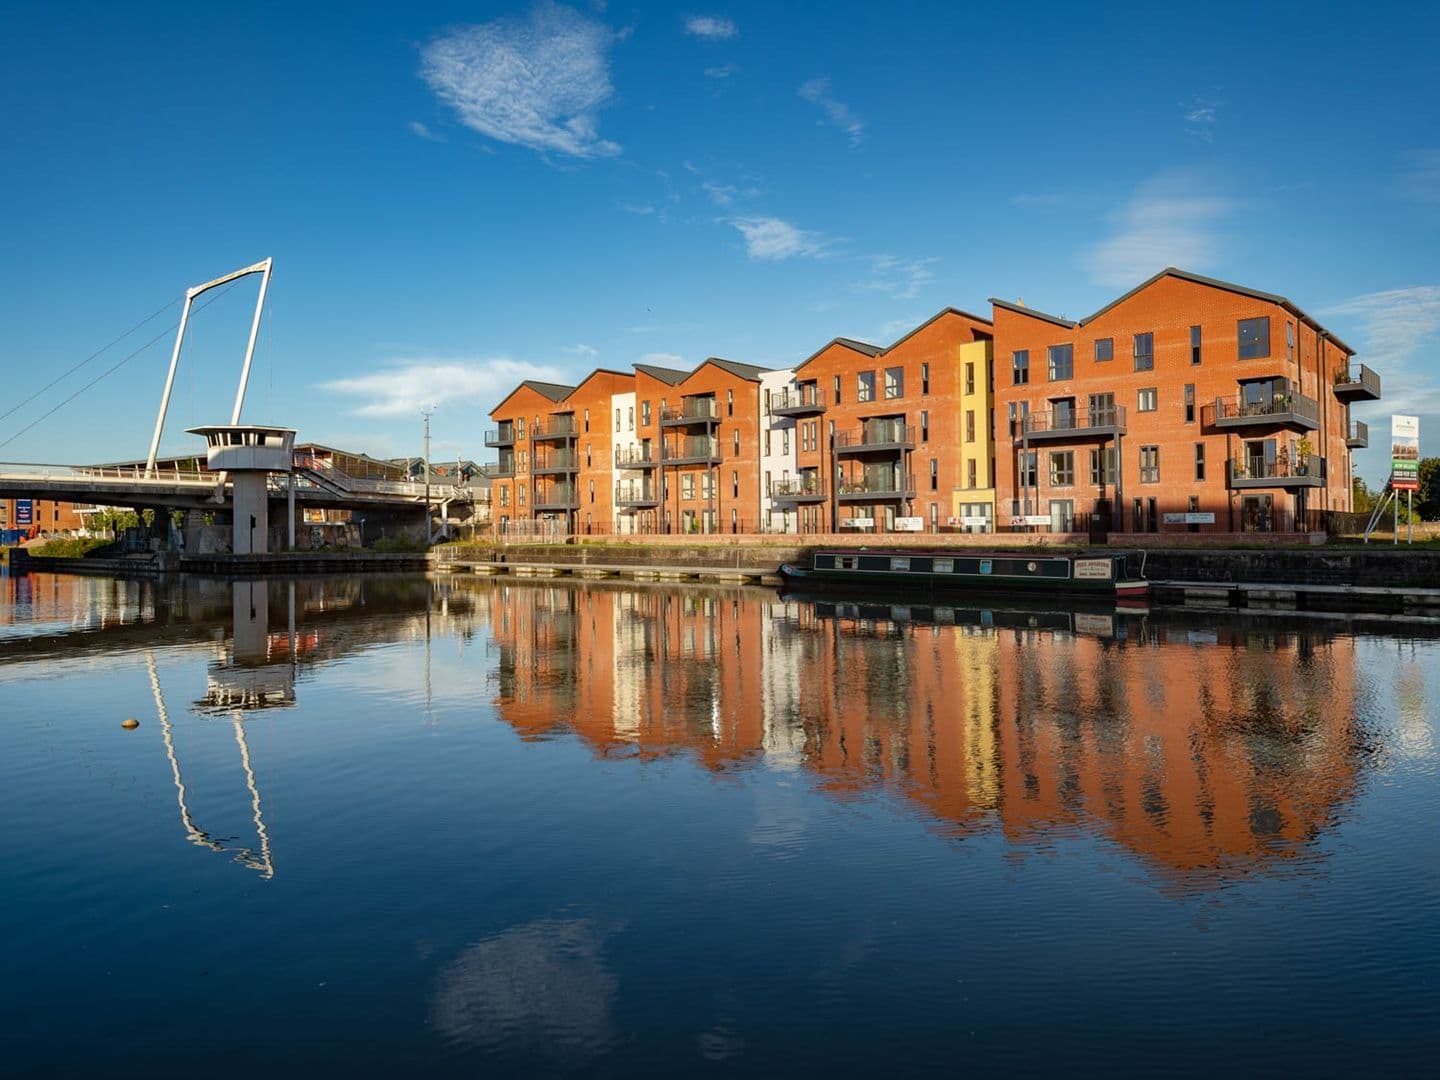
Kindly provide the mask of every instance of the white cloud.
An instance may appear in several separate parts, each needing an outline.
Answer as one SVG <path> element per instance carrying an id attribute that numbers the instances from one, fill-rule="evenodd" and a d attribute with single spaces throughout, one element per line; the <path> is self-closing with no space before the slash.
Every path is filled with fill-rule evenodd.
<path id="1" fill-rule="evenodd" d="M 561 351 L 569 354 L 576 355 L 586 360 L 594 360 L 599 354 L 596 348 L 584 343 L 578 343 L 571 346 L 563 347 Z"/>
<path id="2" fill-rule="evenodd" d="M 418 137 L 428 141 L 445 143 L 444 137 L 433 132 L 428 126 L 421 122 L 411 120 L 408 125 L 409 130 Z"/>
<path id="3" fill-rule="evenodd" d="M 1440 149 L 1427 149 L 1409 152 L 1405 157 L 1406 167 L 1400 177 L 1401 192 L 1413 200 L 1424 202 L 1440 202 Z"/>
<path id="4" fill-rule="evenodd" d="M 441 100 L 452 107 L 465 126 L 499 141 L 583 158 L 618 154 L 619 146 L 598 136 L 595 113 L 612 95 L 606 52 L 616 36 L 607 27 L 576 12 L 547 2 L 537 6 L 527 18 L 506 18 L 456 29 L 433 40 L 422 49 L 421 76 Z"/>
<path id="5" fill-rule="evenodd" d="M 1187 131 L 1191 136 L 1206 142 L 1213 141 L 1221 102 L 1216 98 L 1200 94 L 1196 94 L 1180 105 Z"/>
<path id="6" fill-rule="evenodd" d="M 462 404 L 491 408 L 525 378 L 564 383 L 567 377 L 556 367 L 499 357 L 483 359 L 400 359 L 392 362 L 385 370 L 322 383 L 319 389 L 355 401 L 351 415 L 375 418 L 418 416 L 424 407 Z"/>
<path id="7" fill-rule="evenodd" d="M 707 181 L 702 183 L 702 187 L 716 205 L 725 206 L 733 205 L 738 189 L 732 185 L 723 185 Z"/>
<path id="8" fill-rule="evenodd" d="M 817 257 L 825 253 L 826 242 L 820 234 L 802 230 L 780 219 L 771 217 L 744 217 L 730 219 L 728 223 L 740 231 L 744 237 L 748 255 L 754 260 L 777 261 L 799 256 Z"/>
<path id="9" fill-rule="evenodd" d="M 690 35 L 712 40 L 730 39 L 738 35 L 738 28 L 734 22 L 727 18 L 711 16 L 688 16 L 685 21 L 685 32 Z"/>
<path id="10" fill-rule="evenodd" d="M 886 254 L 870 256 L 872 278 L 860 284 L 861 288 L 882 292 L 898 299 L 910 299 L 915 297 L 923 287 L 931 283 L 935 276 L 932 268 L 939 259 L 932 257 L 906 259 Z"/>
<path id="11" fill-rule="evenodd" d="M 864 139 L 865 123 L 851 111 L 848 106 L 834 99 L 831 93 L 831 83 L 829 77 L 819 77 L 808 81 L 801 86 L 798 92 L 801 97 L 822 109 L 832 125 L 846 133 L 852 148 L 858 145 Z"/>
<path id="12" fill-rule="evenodd" d="M 1226 198 L 1199 191 L 1194 184 L 1182 176 L 1166 176 L 1144 184 L 1128 202 L 1108 217 L 1115 227 L 1114 235 L 1094 246 L 1081 259 L 1096 284 L 1128 289 L 1169 265 L 1200 271 L 1212 267 L 1218 259 L 1219 241 L 1214 228 L 1235 206 Z"/>
<path id="13" fill-rule="evenodd" d="M 651 352 L 642 356 L 638 362 L 649 365 L 678 369 L 684 369 L 688 366 L 682 356 L 666 352 Z"/>
<path id="14" fill-rule="evenodd" d="M 736 66 L 732 64 L 725 64 L 704 69 L 705 77 L 713 79 L 723 79 L 727 78 L 737 70 Z"/>

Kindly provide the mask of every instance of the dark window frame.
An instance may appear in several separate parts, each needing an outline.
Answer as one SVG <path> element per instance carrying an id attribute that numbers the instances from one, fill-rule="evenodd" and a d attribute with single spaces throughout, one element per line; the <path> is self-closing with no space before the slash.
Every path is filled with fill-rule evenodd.
<path id="1" fill-rule="evenodd" d="M 1269 358 L 1271 354 L 1270 339 L 1270 316 L 1260 316 L 1237 321 L 1237 349 L 1238 359 L 1262 359 Z M 1258 332 L 1263 330 L 1263 336 Z"/>

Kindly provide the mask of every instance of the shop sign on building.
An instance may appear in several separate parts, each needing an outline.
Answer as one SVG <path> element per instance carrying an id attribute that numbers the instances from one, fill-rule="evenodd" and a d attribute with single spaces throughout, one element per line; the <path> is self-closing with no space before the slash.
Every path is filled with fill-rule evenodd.
<path id="1" fill-rule="evenodd" d="M 1163 523 L 1169 525 L 1215 524 L 1215 512 L 1166 512 L 1163 516 Z"/>
<path id="2" fill-rule="evenodd" d="M 16 499 L 16 518 L 15 525 L 20 526 L 34 525 L 34 518 L 33 499 Z"/>
<path id="3" fill-rule="evenodd" d="M 923 517 L 896 517 L 894 520 L 894 531 L 917 532 L 923 531 L 924 525 L 924 521 Z"/>

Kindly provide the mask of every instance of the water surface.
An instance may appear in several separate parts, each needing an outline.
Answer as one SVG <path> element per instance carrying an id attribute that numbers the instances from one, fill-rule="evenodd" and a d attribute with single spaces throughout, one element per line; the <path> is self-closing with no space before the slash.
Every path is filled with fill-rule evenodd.
<path id="1" fill-rule="evenodd" d="M 386 577 L 237 583 L 186 579 L 169 585 L 35 574 L 0 580 L 0 857 L 5 869 L 0 996 L 7 1022 L 7 1073 L 175 1075 L 425 1070 L 468 1074 L 1030 1070 L 1164 1072 L 1421 1070 L 1440 1048 L 1440 775 L 1434 705 L 1440 690 L 1440 639 L 1423 623 L 813 603 L 757 589 L 647 589 Z"/>

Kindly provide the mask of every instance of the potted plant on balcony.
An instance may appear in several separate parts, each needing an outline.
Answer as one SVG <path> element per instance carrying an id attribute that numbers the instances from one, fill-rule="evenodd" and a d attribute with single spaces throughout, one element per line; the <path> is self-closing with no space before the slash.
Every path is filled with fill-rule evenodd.
<path id="1" fill-rule="evenodd" d="M 1302 437 L 1295 443 L 1296 457 L 1296 475 L 1308 475 L 1308 468 L 1309 460 L 1314 448 L 1311 440 L 1307 437 Z"/>

